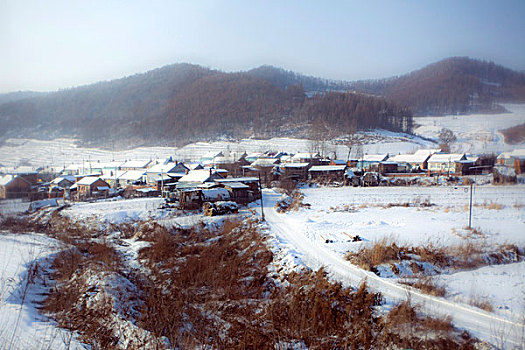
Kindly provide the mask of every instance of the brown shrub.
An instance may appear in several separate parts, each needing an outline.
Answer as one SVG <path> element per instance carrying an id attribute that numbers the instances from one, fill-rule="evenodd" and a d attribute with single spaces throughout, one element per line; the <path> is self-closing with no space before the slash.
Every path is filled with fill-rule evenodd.
<path id="1" fill-rule="evenodd" d="M 427 294 L 437 296 L 445 296 L 446 292 L 445 288 L 436 284 L 432 278 L 428 276 L 421 276 L 413 280 L 406 280 L 399 282 L 401 283 L 418 289 Z"/>

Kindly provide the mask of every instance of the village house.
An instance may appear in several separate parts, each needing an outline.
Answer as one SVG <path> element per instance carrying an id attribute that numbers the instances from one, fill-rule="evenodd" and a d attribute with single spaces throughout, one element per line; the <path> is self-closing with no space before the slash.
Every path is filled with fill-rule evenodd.
<path id="1" fill-rule="evenodd" d="M 178 184 L 189 183 L 194 183 L 201 184 L 207 182 L 213 182 L 214 180 L 224 178 L 217 169 L 208 168 L 210 169 L 205 169 L 193 170 L 184 176 L 179 179 Z"/>
<path id="2" fill-rule="evenodd" d="M 345 163 L 342 165 L 326 165 L 312 166 L 309 170 L 308 168 L 309 179 L 315 181 L 332 181 L 345 182 L 345 171 L 347 167 Z"/>
<path id="3" fill-rule="evenodd" d="M 144 171 L 152 165 L 152 161 L 150 160 L 129 160 L 131 161 L 127 161 L 120 166 L 120 169 L 126 171 L 137 171 L 144 170 Z"/>
<path id="4" fill-rule="evenodd" d="M 0 199 L 23 198 L 28 197 L 31 190 L 31 183 L 19 175 L 7 174 L 9 175 L 0 175 Z"/>
<path id="5" fill-rule="evenodd" d="M 321 157 L 318 153 L 310 152 L 300 152 L 292 156 L 292 162 L 297 163 L 309 163 L 313 165 L 318 165 L 319 161 Z"/>
<path id="6" fill-rule="evenodd" d="M 378 171 L 378 167 L 380 162 L 386 161 L 389 157 L 388 154 L 366 154 L 357 162 L 356 167 L 364 171 Z"/>
<path id="7" fill-rule="evenodd" d="M 281 173 L 281 180 L 306 181 L 308 178 L 308 171 L 311 166 L 311 163 L 298 163 L 294 162 L 292 163 L 284 163 L 279 166 Z"/>
<path id="8" fill-rule="evenodd" d="M 401 154 L 390 157 L 388 160 L 398 163 L 398 170 L 401 172 L 411 172 L 423 170 L 426 170 L 428 166 L 428 160 L 431 156 L 430 150 L 419 150 L 412 154 Z"/>
<path id="9" fill-rule="evenodd" d="M 244 158 L 250 163 L 252 163 L 256 160 L 264 156 L 264 153 L 258 152 L 254 152 L 249 154 Z"/>
<path id="10" fill-rule="evenodd" d="M 230 175 L 234 177 L 243 176 L 243 167 L 251 164 L 246 159 L 246 153 L 242 153 L 239 157 L 234 156 L 232 157 L 218 157 L 214 158 L 213 162 L 213 166 L 217 169 L 222 169 L 227 170 Z"/>
<path id="11" fill-rule="evenodd" d="M 146 170 L 144 169 L 142 170 L 133 170 L 127 171 L 118 177 L 118 183 L 119 187 L 124 188 L 128 186 L 137 185 L 144 185 L 146 182 Z"/>
<path id="12" fill-rule="evenodd" d="M 114 172 L 112 170 L 108 173 L 106 173 L 101 176 L 100 177 L 109 184 L 111 188 L 117 188 L 119 185 L 119 180 L 120 176 L 121 176 L 127 172 L 123 170 L 118 170 Z"/>
<path id="13" fill-rule="evenodd" d="M 213 164 L 213 160 L 218 157 L 224 157 L 224 154 L 220 151 L 210 151 L 202 156 L 200 159 L 200 163 L 201 163 L 205 166 L 209 166 Z"/>
<path id="14" fill-rule="evenodd" d="M 280 159 L 276 158 L 260 158 L 255 161 L 249 166 L 243 167 L 244 171 L 244 176 L 253 176 L 260 177 L 263 184 L 269 186 L 271 182 L 277 179 L 277 168 L 280 163 Z"/>
<path id="15" fill-rule="evenodd" d="M 79 197 L 82 198 L 90 197 L 96 195 L 101 195 L 106 194 L 110 189 L 109 184 L 99 177 L 89 176 L 83 178 L 76 183 L 77 191 Z"/>
<path id="16" fill-rule="evenodd" d="M 397 173 L 398 171 L 399 164 L 397 162 L 388 160 L 387 161 L 383 161 L 378 164 L 378 172 L 383 175 L 391 173 Z"/>
<path id="17" fill-rule="evenodd" d="M 177 162 L 168 162 L 155 165 L 146 170 L 146 182 L 149 184 L 155 184 L 160 178 L 161 182 L 164 179 L 169 181 L 167 182 L 176 182 L 176 180 L 184 176 L 190 170 L 183 163 Z"/>
<path id="18" fill-rule="evenodd" d="M 455 173 L 455 162 L 458 161 L 466 160 L 465 154 L 454 154 L 440 153 L 436 153 L 431 156 L 427 161 L 428 167 L 428 172 L 451 173 Z"/>
<path id="19" fill-rule="evenodd" d="M 239 177 L 235 178 L 231 177 L 233 178 L 216 179 L 215 182 L 223 186 L 231 193 L 231 198 L 240 204 L 244 204 L 244 198 L 247 198 L 247 203 L 260 198 L 259 179 L 256 177 Z M 240 187 L 238 184 L 245 185 Z"/>

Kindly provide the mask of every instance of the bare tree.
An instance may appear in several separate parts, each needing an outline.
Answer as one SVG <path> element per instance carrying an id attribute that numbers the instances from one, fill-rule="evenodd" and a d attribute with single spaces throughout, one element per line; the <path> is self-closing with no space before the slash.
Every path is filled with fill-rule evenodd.
<path id="1" fill-rule="evenodd" d="M 440 146 L 443 152 L 450 152 L 450 148 L 452 143 L 454 143 L 457 139 L 453 131 L 447 128 L 442 128 L 439 133 L 438 136 L 440 142 Z"/>

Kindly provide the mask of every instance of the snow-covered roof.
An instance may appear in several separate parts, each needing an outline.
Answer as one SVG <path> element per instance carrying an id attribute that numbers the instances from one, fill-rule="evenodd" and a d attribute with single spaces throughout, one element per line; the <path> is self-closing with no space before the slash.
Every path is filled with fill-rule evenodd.
<path id="1" fill-rule="evenodd" d="M 0 176 L 0 185 L 7 185 L 16 177 L 13 175 L 2 175 L 4 176 Z"/>
<path id="2" fill-rule="evenodd" d="M 414 154 L 400 154 L 389 158 L 390 161 L 393 161 L 399 163 L 424 163 L 430 156 L 431 155 L 424 152 L 418 153 L 417 152 Z"/>
<path id="3" fill-rule="evenodd" d="M 224 184 L 225 185 L 231 188 L 238 189 L 245 189 L 249 188 L 249 186 L 245 184 L 238 182 L 229 182 Z"/>
<path id="4" fill-rule="evenodd" d="M 336 165 L 346 165 L 347 163 L 347 161 L 340 159 L 334 159 L 330 161 L 332 162 Z"/>
<path id="5" fill-rule="evenodd" d="M 291 162 L 293 157 L 292 155 L 284 155 L 280 157 L 281 162 Z"/>
<path id="6" fill-rule="evenodd" d="M 252 158 L 256 159 L 264 155 L 264 153 L 258 152 L 253 152 L 249 154 L 245 157 L 248 158 Z"/>
<path id="7" fill-rule="evenodd" d="M 147 173 L 167 173 L 174 169 L 177 165 L 177 164 L 173 162 L 169 162 L 171 163 L 163 164 L 164 163 L 157 164 L 147 169 Z"/>
<path id="8" fill-rule="evenodd" d="M 256 177 L 238 177 L 236 178 L 231 178 L 217 179 L 214 181 L 220 183 L 237 182 L 257 182 L 260 180 Z"/>
<path id="9" fill-rule="evenodd" d="M 331 171 L 344 171 L 346 167 L 346 165 L 320 165 L 318 166 L 313 166 L 307 171 L 311 172 L 315 172 L 320 171 L 318 172 Z"/>
<path id="10" fill-rule="evenodd" d="M 366 154 L 368 155 L 364 155 L 361 160 L 367 162 L 380 162 L 385 160 L 388 158 L 388 154 Z"/>
<path id="11" fill-rule="evenodd" d="M 468 154 L 470 155 L 466 155 L 466 158 L 467 160 L 476 162 L 479 158 L 479 156 L 477 155 Z"/>
<path id="12" fill-rule="evenodd" d="M 466 158 L 464 154 L 454 154 L 436 153 L 438 154 L 434 154 L 428 159 L 428 163 L 445 163 L 458 161 Z"/>
<path id="13" fill-rule="evenodd" d="M 268 167 L 276 165 L 278 162 L 279 164 L 279 160 L 275 158 L 257 158 L 252 164 L 251 162 L 251 166 L 257 167 L 255 166 L 264 167 Z"/>
<path id="14" fill-rule="evenodd" d="M 203 164 L 199 162 L 195 162 L 193 163 L 189 163 L 185 164 L 186 167 L 191 170 L 197 170 L 198 168 L 202 169 L 203 168 Z"/>
<path id="15" fill-rule="evenodd" d="M 286 163 L 282 164 L 282 167 L 287 168 L 300 168 L 307 167 L 311 164 L 307 163 Z"/>
<path id="16" fill-rule="evenodd" d="M 134 181 L 136 181 L 141 180 L 146 173 L 144 170 L 133 170 L 131 171 L 127 171 L 119 177 L 119 180 Z"/>
<path id="17" fill-rule="evenodd" d="M 131 160 L 133 161 L 128 161 L 121 165 L 122 168 L 147 168 L 147 166 L 152 162 L 149 160 Z"/>
<path id="18" fill-rule="evenodd" d="M 312 159 L 320 157 L 318 153 L 308 152 L 300 152 L 291 157 L 293 160 L 306 159 Z"/>
<path id="19" fill-rule="evenodd" d="M 168 175 L 169 174 L 155 174 L 150 177 L 150 180 L 158 182 L 170 180 L 173 178 Z"/>
<path id="20" fill-rule="evenodd" d="M 70 182 L 74 183 L 75 181 L 75 176 L 68 175 L 64 175 L 56 178 L 51 181 L 52 184 L 58 184 L 64 180 L 70 181 Z"/>
<path id="21" fill-rule="evenodd" d="M 202 183 L 208 181 L 210 178 L 212 174 L 217 174 L 216 170 L 211 170 L 211 174 L 209 169 L 200 169 L 198 170 L 193 170 L 181 178 L 180 178 L 179 182 L 198 182 Z"/>
<path id="22" fill-rule="evenodd" d="M 100 179 L 100 177 L 96 177 L 88 176 L 83 178 L 77 182 L 77 185 L 91 185 L 96 182 L 96 181 Z"/>

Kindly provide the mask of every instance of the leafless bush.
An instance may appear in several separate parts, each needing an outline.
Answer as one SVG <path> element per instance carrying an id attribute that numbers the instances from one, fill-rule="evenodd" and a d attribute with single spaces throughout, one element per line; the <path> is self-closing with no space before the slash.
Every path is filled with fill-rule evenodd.
<path id="1" fill-rule="evenodd" d="M 444 287 L 436 284 L 432 277 L 428 276 L 420 276 L 413 280 L 404 280 L 399 283 L 401 283 L 418 289 L 427 294 L 437 296 L 445 296 L 446 292 Z"/>
<path id="2" fill-rule="evenodd" d="M 486 247 L 479 241 L 467 241 L 457 245 L 440 247 L 429 244 L 425 246 L 410 247 L 406 246 L 399 246 L 388 238 L 384 238 L 369 246 L 362 246 L 358 252 L 348 252 L 345 257 L 352 263 L 359 266 L 364 269 L 372 271 L 377 271 L 377 266 L 388 263 L 399 263 L 404 260 L 411 260 L 414 262 L 426 262 L 441 269 L 447 268 L 454 269 L 470 269 L 491 264 L 498 264 L 521 261 L 524 257 L 523 249 L 519 249 L 516 245 L 508 244 L 497 246 Z M 419 264 L 410 264 L 410 266 L 415 268 L 414 273 L 419 273 L 420 268 Z"/>

